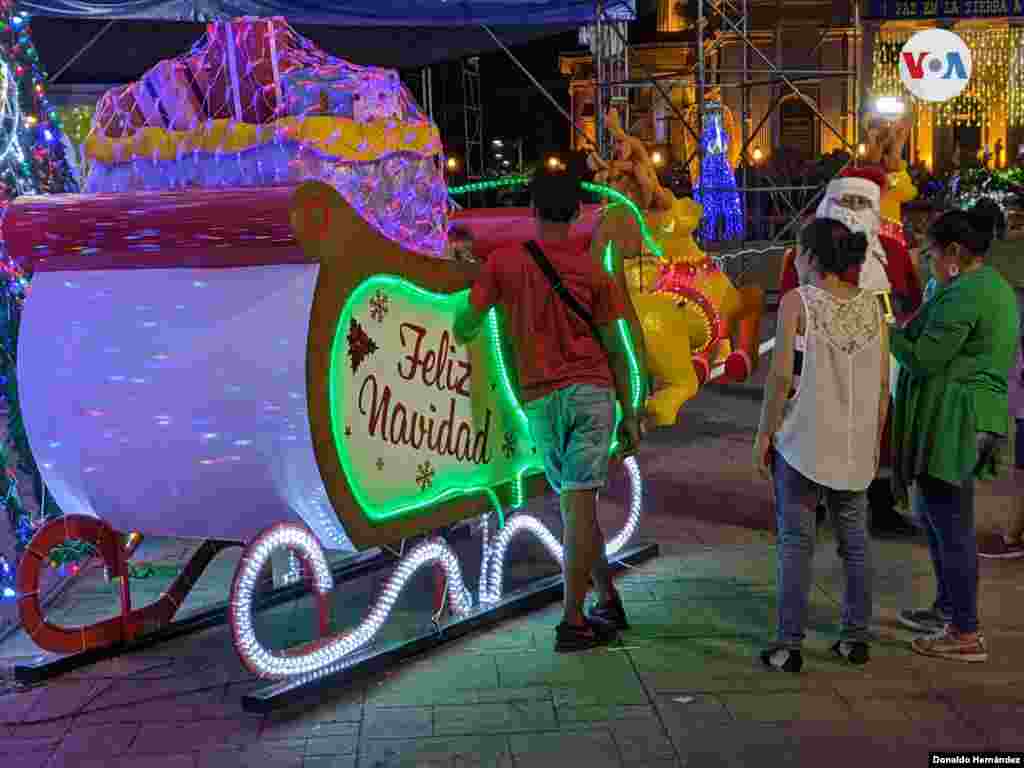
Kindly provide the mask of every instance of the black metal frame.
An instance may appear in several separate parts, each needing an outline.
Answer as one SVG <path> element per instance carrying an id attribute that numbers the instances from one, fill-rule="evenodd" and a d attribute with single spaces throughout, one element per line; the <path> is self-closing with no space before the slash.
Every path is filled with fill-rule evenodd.
<path id="1" fill-rule="evenodd" d="M 271 684 L 242 697 L 242 707 L 247 712 L 266 713 L 337 688 L 346 686 L 370 676 L 376 675 L 400 662 L 423 654 L 444 644 L 494 625 L 509 618 L 527 613 L 559 599 L 563 595 L 564 582 L 561 574 L 540 579 L 505 597 L 496 604 L 444 625 L 438 631 L 420 635 L 381 649 L 372 649 L 356 655 L 350 664 L 333 673 L 315 672 L 293 679 Z M 611 558 L 608 564 L 615 572 L 658 556 L 659 549 L 656 543 L 631 548 Z"/>
<path id="2" fill-rule="evenodd" d="M 37 684 L 106 659 L 138 651 L 227 622 L 229 601 L 224 601 L 125 643 L 118 643 L 69 655 L 45 654 L 33 661 L 14 665 L 13 672 L 15 681 L 22 684 Z M 331 570 L 335 583 L 350 581 L 383 569 L 398 562 L 395 556 L 387 552 L 371 552 L 357 554 L 335 565 Z M 253 612 L 261 612 L 301 597 L 309 591 L 309 581 L 305 579 L 260 595 L 254 602 Z"/>

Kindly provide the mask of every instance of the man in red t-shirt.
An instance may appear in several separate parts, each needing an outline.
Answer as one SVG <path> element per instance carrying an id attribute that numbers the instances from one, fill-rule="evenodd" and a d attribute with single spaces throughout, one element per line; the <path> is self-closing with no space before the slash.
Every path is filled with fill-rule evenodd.
<path id="1" fill-rule="evenodd" d="M 559 495 L 563 522 L 565 593 L 563 620 L 556 630 L 555 650 L 564 652 L 588 649 L 609 641 L 628 625 L 620 597 L 613 584 L 604 551 L 605 541 L 597 519 L 597 496 L 606 483 L 617 397 L 623 408 L 622 441 L 627 450 L 634 450 L 639 440 L 639 417 L 630 397 L 627 350 L 618 333 L 617 322 L 624 317 L 623 300 L 612 280 L 590 257 L 586 239 L 572 240 L 571 227 L 581 211 L 580 179 L 569 173 L 540 172 L 530 184 L 539 246 L 575 300 L 590 314 L 601 338 L 595 337 L 587 323 L 557 293 L 524 244 L 495 250 L 477 274 L 468 302 L 457 315 L 454 332 L 461 344 L 475 337 L 491 307 L 502 306 L 515 345 L 521 397 L 528 415 L 533 438 L 543 459 L 548 481 Z M 584 616 L 583 607 L 591 574 L 599 596 L 599 604 Z"/>

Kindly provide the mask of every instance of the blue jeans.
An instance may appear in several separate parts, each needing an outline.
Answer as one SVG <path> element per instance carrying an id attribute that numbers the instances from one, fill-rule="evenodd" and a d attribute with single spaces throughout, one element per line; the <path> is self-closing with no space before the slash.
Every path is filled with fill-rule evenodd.
<path id="1" fill-rule="evenodd" d="M 607 481 L 612 432 L 615 426 L 615 394 L 612 389 L 584 384 L 578 384 L 565 387 L 525 405 L 532 435 L 538 451 L 543 458 L 546 476 L 555 492 L 604 489 Z"/>
<path id="2" fill-rule="evenodd" d="M 938 614 L 949 619 L 955 628 L 962 632 L 976 632 L 978 627 L 977 605 L 978 583 L 978 565 L 975 523 L 973 478 L 967 478 L 960 487 L 926 475 L 917 478 L 917 497 L 920 517 L 927 534 L 931 558 L 936 579 L 936 599 L 933 607 Z"/>
<path id="3" fill-rule="evenodd" d="M 838 554 L 844 564 L 845 582 L 840 638 L 848 641 L 871 642 L 869 626 L 872 612 L 872 598 L 867 526 L 868 499 L 866 491 L 840 491 L 824 487 L 807 478 L 787 463 L 777 452 L 773 452 L 772 464 L 778 531 L 778 643 L 785 647 L 799 649 L 804 638 L 812 580 L 812 565 L 815 543 L 816 508 L 820 499 L 824 501 L 829 511 L 838 540 Z"/>

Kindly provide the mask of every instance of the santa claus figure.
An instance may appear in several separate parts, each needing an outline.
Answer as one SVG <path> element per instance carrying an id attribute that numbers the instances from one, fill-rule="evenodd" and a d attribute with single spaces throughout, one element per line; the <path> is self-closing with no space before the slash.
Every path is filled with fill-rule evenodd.
<path id="1" fill-rule="evenodd" d="M 881 212 L 883 194 L 888 190 L 889 176 L 883 165 L 848 169 L 830 183 L 815 215 L 819 218 L 831 218 L 843 223 L 853 231 L 864 233 L 868 240 L 868 252 L 864 263 L 842 275 L 845 281 L 877 294 L 886 315 L 901 324 L 919 309 L 923 296 L 921 284 L 913 263 L 902 228 L 898 223 L 883 219 Z M 890 426 L 888 422 L 883 435 L 879 477 L 869 490 L 872 512 L 872 528 L 876 533 L 897 534 L 911 534 L 915 530 L 895 509 L 889 481 L 890 463 Z M 798 286 L 799 282 L 795 266 L 795 252 L 786 254 L 780 286 L 780 295 Z"/>
<path id="2" fill-rule="evenodd" d="M 882 192 L 888 186 L 888 174 L 880 167 L 849 168 L 830 183 L 816 213 L 816 218 L 831 218 L 842 222 L 853 231 L 865 233 L 869 244 L 867 257 L 863 265 L 853 268 L 843 278 L 849 282 L 879 295 L 887 314 L 892 314 L 897 322 L 901 322 L 918 310 L 922 300 L 922 290 L 919 277 L 914 267 L 901 226 L 889 221 L 882 222 L 881 209 Z M 799 282 L 792 253 L 788 252 L 780 286 L 780 295 L 798 286 Z"/>

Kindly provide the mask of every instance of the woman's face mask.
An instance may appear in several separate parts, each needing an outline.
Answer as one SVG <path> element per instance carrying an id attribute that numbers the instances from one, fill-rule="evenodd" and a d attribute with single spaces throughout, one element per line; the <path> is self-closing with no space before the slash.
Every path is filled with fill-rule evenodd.
<path id="1" fill-rule="evenodd" d="M 958 247 L 954 244 L 943 250 L 940 245 L 929 240 L 926 243 L 921 255 L 922 264 L 929 275 L 943 286 L 958 275 L 960 271 Z"/>

